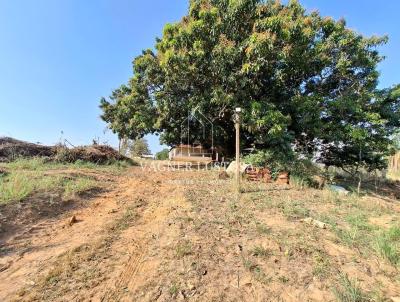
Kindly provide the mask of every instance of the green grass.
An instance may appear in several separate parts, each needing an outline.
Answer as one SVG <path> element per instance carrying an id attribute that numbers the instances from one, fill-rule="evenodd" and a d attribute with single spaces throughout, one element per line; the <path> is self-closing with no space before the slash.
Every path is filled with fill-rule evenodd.
<path id="1" fill-rule="evenodd" d="M 260 223 L 256 223 L 256 230 L 258 234 L 262 235 L 266 235 L 271 234 L 271 228 L 264 224 Z"/>
<path id="2" fill-rule="evenodd" d="M 130 163 L 124 161 L 116 162 L 111 162 L 105 165 L 101 165 L 90 162 L 79 160 L 73 163 L 62 163 L 50 161 L 44 158 L 36 158 L 21 158 L 16 160 L 2 165 L 6 167 L 10 170 L 21 170 L 38 171 L 42 171 L 58 169 L 68 169 L 66 168 L 75 169 L 91 169 L 111 171 L 120 171 L 125 168 L 131 165 Z"/>
<path id="3" fill-rule="evenodd" d="M 394 266 L 400 265 L 400 227 L 396 226 L 392 226 L 389 230 L 383 230 L 369 224 L 366 216 L 362 214 L 349 214 L 345 219 L 349 226 L 348 228 L 334 226 L 333 230 L 340 242 L 352 248 L 356 248 L 361 252 L 365 253 L 374 252 L 379 256 L 387 261 Z"/>
<path id="4" fill-rule="evenodd" d="M 335 234 L 339 242 L 351 248 L 356 248 L 359 252 L 368 253 L 372 250 L 371 245 L 374 238 L 374 235 L 378 228 L 369 223 L 369 218 L 372 213 L 360 207 L 357 207 L 353 204 L 351 199 L 349 199 L 347 204 L 341 204 L 337 206 L 328 214 L 321 215 L 321 220 L 332 226 L 332 230 Z"/>
<path id="5" fill-rule="evenodd" d="M 0 204 L 6 204 L 12 202 L 18 202 L 23 200 L 35 193 L 56 193 L 65 199 L 73 198 L 77 195 L 94 188 L 98 185 L 98 181 L 92 177 L 74 172 L 81 170 L 85 171 L 87 170 L 114 173 L 118 173 L 123 170 L 125 166 L 123 164 L 102 166 L 91 163 L 78 161 L 73 164 L 63 164 L 48 162 L 42 158 L 35 158 L 31 159 L 20 159 L 0 166 L 6 168 L 9 174 L 0 177 Z M 67 173 L 49 173 L 55 170 L 65 170 L 73 172 L 73 176 Z"/>
<path id="6" fill-rule="evenodd" d="M 370 232 L 365 232 L 361 230 L 356 227 L 344 228 L 340 228 L 335 226 L 334 225 L 333 230 L 337 237 L 340 242 L 345 245 L 352 248 L 368 248 L 371 241 L 372 237 Z"/>
<path id="7" fill-rule="evenodd" d="M 282 213 L 288 220 L 294 221 L 307 217 L 311 215 L 317 219 L 328 224 L 335 236 L 334 243 L 346 246 L 355 251 L 363 257 L 368 257 L 374 254 L 384 259 L 393 266 L 400 266 L 400 227 L 393 227 L 389 230 L 384 230 L 370 221 L 370 217 L 380 217 L 384 215 L 396 216 L 398 219 L 398 215 L 392 208 L 380 203 L 361 198 L 355 194 L 350 194 L 347 196 L 340 196 L 327 190 L 319 191 L 307 189 L 300 189 L 304 186 L 300 186 L 291 191 L 283 191 L 282 194 L 272 194 L 268 191 L 251 191 L 250 189 L 245 198 L 253 203 L 255 208 L 261 212 L 271 212 L 270 209 L 275 209 Z M 314 260 L 314 275 L 323 277 L 327 273 L 329 273 L 329 262 L 323 257 L 318 256 Z M 271 233 L 271 230 L 259 222 L 255 222 L 255 231 L 260 235 Z M 289 248 L 289 255 L 293 249 Z M 300 248 L 304 251 L 304 246 Z"/>
<path id="8" fill-rule="evenodd" d="M 357 280 L 351 280 L 347 275 L 343 274 L 340 277 L 339 282 L 339 286 L 335 287 L 333 290 L 333 292 L 339 302 L 367 302 L 371 301 L 371 299 L 368 295 L 363 292 L 361 288 L 360 288 Z"/>
<path id="9" fill-rule="evenodd" d="M 372 231 L 373 229 L 373 227 L 368 223 L 368 219 L 367 215 L 361 212 L 355 212 L 357 213 L 352 213 L 346 216 L 346 221 L 354 228 L 364 231 Z"/>
<path id="10" fill-rule="evenodd" d="M 260 267 L 255 267 L 253 271 L 252 270 L 253 277 L 254 275 L 255 280 L 265 285 L 266 285 L 272 282 L 272 277 L 268 276 Z"/>
<path id="11" fill-rule="evenodd" d="M 361 210 L 353 210 L 344 217 L 344 221 L 348 224 L 339 226 L 335 224 L 332 224 L 334 232 L 340 243 L 352 248 L 357 248 L 362 254 L 375 253 L 379 256 L 387 261 L 394 266 L 400 265 L 400 226 L 393 226 L 388 230 L 382 229 L 369 223 L 368 220 L 369 217 L 367 213 Z"/>
<path id="12" fill-rule="evenodd" d="M 97 181 L 87 176 L 78 176 L 70 177 L 63 175 L 45 175 L 39 171 L 17 171 L 12 172 L 7 176 L 1 179 L 0 180 L 0 204 L 5 204 L 11 202 L 16 202 L 21 201 L 33 194 L 42 192 L 47 193 L 59 193 L 62 198 L 67 199 L 72 198 L 79 194 L 94 188 L 97 186 Z"/>
<path id="13" fill-rule="evenodd" d="M 375 248 L 378 254 L 383 258 L 393 265 L 396 266 L 400 264 L 400 227 L 394 226 L 396 227 L 391 227 L 388 231 L 384 231 L 380 232 L 376 238 L 375 243 Z"/>
<path id="14" fill-rule="evenodd" d="M 97 187 L 97 181 L 94 180 L 88 177 L 79 177 L 75 179 L 66 179 L 62 181 L 62 183 L 61 187 L 63 190 L 63 198 L 67 199 L 69 198 L 73 198 L 78 194 L 82 194 L 80 193 L 86 192 Z"/>
<path id="15" fill-rule="evenodd" d="M 289 282 L 289 278 L 283 275 L 282 275 L 278 277 L 278 279 L 281 283 L 285 283 L 284 284 Z"/>
<path id="16" fill-rule="evenodd" d="M 285 202 L 283 209 L 283 212 L 285 216 L 289 219 L 293 219 L 294 220 L 308 217 L 310 213 L 309 209 L 307 209 L 304 205 L 304 203 L 296 201 Z"/>
<path id="17" fill-rule="evenodd" d="M 388 230 L 387 235 L 390 240 L 400 242 L 400 227 L 398 226 L 393 226 Z"/>
<path id="18" fill-rule="evenodd" d="M 254 256 L 258 257 L 267 258 L 274 254 L 273 253 L 271 249 L 265 248 L 262 246 L 256 246 L 251 250 L 251 254 Z"/>
<path id="19" fill-rule="evenodd" d="M 178 283 L 174 282 L 170 285 L 169 291 L 170 295 L 174 297 L 179 293 L 180 289 L 180 287 Z"/>
<path id="20" fill-rule="evenodd" d="M 255 280 L 265 285 L 271 282 L 272 281 L 272 277 L 268 276 L 257 263 L 253 262 L 249 257 L 243 257 L 242 255 L 242 260 L 244 268 L 250 272 L 253 276 Z"/>
<path id="21" fill-rule="evenodd" d="M 120 230 L 118 231 L 124 230 L 130 227 L 130 225 L 134 222 L 138 215 L 134 208 L 130 207 L 128 207 L 121 218 L 118 219 L 116 224 L 113 226 L 112 227 L 114 231 L 115 229 Z"/>
<path id="22" fill-rule="evenodd" d="M 0 204 L 7 203 L 11 201 L 20 201 L 24 199 L 32 193 L 34 189 L 34 186 L 29 177 L 25 173 L 16 172 L 4 177 L 0 178 Z"/>
<path id="23" fill-rule="evenodd" d="M 313 255 L 314 264 L 313 267 L 313 275 L 320 278 L 321 279 L 325 278 L 330 274 L 331 266 L 330 260 L 329 256 L 325 253 L 321 251 L 316 251 Z"/>
<path id="24" fill-rule="evenodd" d="M 8 169 L 13 170 L 31 170 L 29 171 L 45 170 L 50 165 L 42 158 L 35 158 L 29 159 L 21 158 L 6 164 L 4 164 Z"/>

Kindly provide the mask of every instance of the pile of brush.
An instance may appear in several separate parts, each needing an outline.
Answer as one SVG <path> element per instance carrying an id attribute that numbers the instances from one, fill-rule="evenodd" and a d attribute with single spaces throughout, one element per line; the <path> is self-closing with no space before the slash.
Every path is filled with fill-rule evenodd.
<path id="1" fill-rule="evenodd" d="M 24 157 L 51 157 L 55 155 L 55 148 L 53 147 L 45 146 L 26 142 L 7 137 L 0 137 L 0 162 L 4 162 L 11 161 L 17 158 Z"/>
<path id="2" fill-rule="evenodd" d="M 106 145 L 92 145 L 88 146 L 82 146 L 73 148 L 59 147 L 56 148 L 56 154 L 54 158 L 56 161 L 61 162 L 74 163 L 72 162 L 81 161 L 90 162 L 98 164 L 106 164 L 111 162 L 120 161 L 129 161 L 129 159 L 119 153 L 111 147 Z"/>
<path id="3" fill-rule="evenodd" d="M 22 141 L 7 137 L 0 138 L 0 162 L 9 162 L 19 158 L 25 158 L 44 157 L 51 161 L 70 163 L 78 161 L 92 162 L 98 164 L 105 164 L 117 161 L 130 161 L 130 160 L 111 147 L 106 145 L 97 145 L 83 146 L 71 148 L 62 145 L 52 146 L 46 146 Z"/>

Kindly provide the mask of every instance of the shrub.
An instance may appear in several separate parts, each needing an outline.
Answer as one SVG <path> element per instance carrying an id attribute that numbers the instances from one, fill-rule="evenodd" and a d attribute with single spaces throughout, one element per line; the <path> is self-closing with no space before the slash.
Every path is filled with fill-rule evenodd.
<path id="1" fill-rule="evenodd" d="M 268 167 L 271 171 L 273 176 L 282 171 L 286 171 L 290 172 L 292 176 L 296 177 L 299 181 L 303 181 L 307 184 L 312 184 L 313 180 L 312 179 L 314 175 L 319 175 L 323 174 L 320 168 L 314 163 L 310 159 L 304 158 L 300 158 L 296 153 L 292 152 L 289 153 L 275 152 L 271 150 L 260 150 L 244 157 L 243 159 L 245 163 L 250 164 L 254 166 L 264 167 L 264 166 Z"/>
<path id="2" fill-rule="evenodd" d="M 156 159 L 159 160 L 167 160 L 169 157 L 169 149 L 164 149 L 161 151 L 156 153 Z"/>

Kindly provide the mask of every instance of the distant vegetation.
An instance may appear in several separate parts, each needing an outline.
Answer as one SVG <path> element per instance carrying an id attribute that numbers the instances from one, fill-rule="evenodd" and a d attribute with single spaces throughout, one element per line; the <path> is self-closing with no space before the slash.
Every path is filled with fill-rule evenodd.
<path id="1" fill-rule="evenodd" d="M 156 153 L 156 159 L 159 160 L 168 160 L 169 156 L 169 149 L 164 149 L 161 151 Z"/>
<path id="2" fill-rule="evenodd" d="M 147 140 L 143 138 L 141 138 L 134 140 L 133 140 L 125 138 L 121 140 L 120 145 L 120 153 L 125 156 L 130 157 L 139 157 L 143 155 L 147 155 L 151 153 Z"/>

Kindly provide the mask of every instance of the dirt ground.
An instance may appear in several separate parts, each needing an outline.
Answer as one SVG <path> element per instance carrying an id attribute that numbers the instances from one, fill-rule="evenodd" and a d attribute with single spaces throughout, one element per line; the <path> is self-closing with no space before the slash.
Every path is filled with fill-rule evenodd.
<path id="1" fill-rule="evenodd" d="M 109 180 L 109 187 L 100 194 L 87 196 L 86 201 L 58 216 L 42 219 L 3 236 L 0 249 L 0 301 L 336 301 L 345 290 L 346 280 L 356 280 L 351 286 L 359 291 L 360 299 L 342 301 L 387 301 L 400 295 L 399 269 L 374 252 L 373 245 L 364 240 L 373 232 L 383 232 L 397 223 L 400 216 L 399 201 L 367 196 L 359 198 L 337 196 L 325 191 L 286 186 L 245 184 L 240 201 L 236 200 L 231 180 L 219 180 L 217 171 L 142 171 L 142 167 L 133 167 Z M 322 229 L 309 225 L 302 220 L 309 216 L 327 223 L 328 228 Z M 77 223 L 69 223 L 72 216 L 76 217 Z"/>

